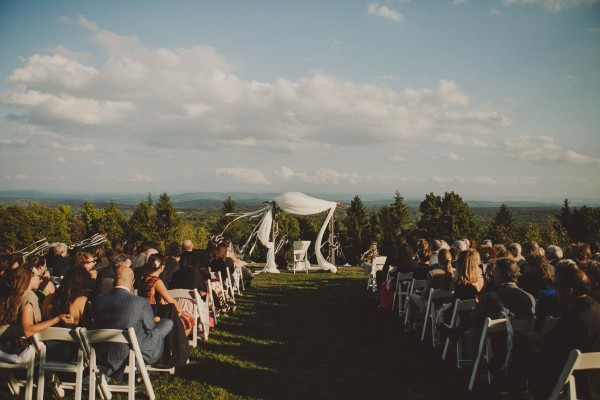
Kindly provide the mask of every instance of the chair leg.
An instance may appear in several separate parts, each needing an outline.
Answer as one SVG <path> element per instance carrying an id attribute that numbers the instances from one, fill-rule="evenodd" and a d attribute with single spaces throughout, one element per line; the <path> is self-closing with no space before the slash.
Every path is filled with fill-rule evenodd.
<path id="1" fill-rule="evenodd" d="M 37 399 L 39 400 L 43 400 L 44 396 L 45 382 L 45 371 L 44 367 L 45 353 L 45 348 L 42 348 L 40 356 L 39 368 L 38 371 L 37 394 Z"/>
<path id="2" fill-rule="evenodd" d="M 35 358 L 31 360 L 27 369 L 27 380 L 25 384 L 25 399 L 28 400 L 32 400 L 33 398 L 34 381 L 35 363 Z"/>

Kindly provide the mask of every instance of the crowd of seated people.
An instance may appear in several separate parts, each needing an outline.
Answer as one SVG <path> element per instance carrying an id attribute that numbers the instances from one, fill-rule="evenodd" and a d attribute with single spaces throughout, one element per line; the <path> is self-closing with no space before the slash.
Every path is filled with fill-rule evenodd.
<path id="1" fill-rule="evenodd" d="M 134 328 L 145 362 L 149 365 L 159 362 L 170 367 L 185 365 L 189 356 L 188 336 L 195 324 L 194 309 L 196 303 L 188 298 L 173 298 L 169 293 L 170 289 L 197 289 L 203 301 L 214 301 L 216 313 L 211 319 L 231 313 L 235 310 L 234 299 L 225 288 L 231 285 L 227 278 L 242 273 L 235 269 L 234 261 L 226 254 L 231 242 L 210 242 L 207 249 L 194 249 L 191 241 L 187 240 L 180 244 L 175 242 L 168 244 L 164 257 L 159 253 L 156 243 L 146 242 L 139 246 L 123 241 L 113 241 L 109 252 L 103 243 L 84 248 L 76 248 L 69 252 L 65 243 L 53 243 L 48 254 L 24 256 L 6 245 L 0 245 L 0 325 L 17 325 L 23 328 L 24 338 L 18 340 L 8 339 L 0 340 L 0 361 L 23 364 L 35 356 L 35 351 L 27 338 L 52 326 L 71 328 L 84 327 L 89 330 L 106 328 L 119 329 Z M 122 348 L 99 345 L 97 352 L 102 371 L 110 377 L 121 378 L 129 353 Z M 173 339 L 187 347 L 187 351 L 174 352 Z M 59 350 L 63 357 L 76 357 L 76 352 Z M 205 330 L 208 325 L 199 323 L 198 332 Z M 163 350 L 170 340 L 169 352 Z M 218 271 L 222 277 L 219 281 Z"/>
<path id="2" fill-rule="evenodd" d="M 407 296 L 407 306 L 402 317 L 405 322 L 405 330 L 409 333 L 414 332 L 420 313 L 422 321 L 430 289 L 453 290 L 453 297 L 445 304 L 437 304 L 437 333 L 442 340 L 433 343 L 445 343 L 445 337 L 456 338 L 465 333 L 467 340 L 466 349 L 471 359 L 476 357 L 485 319 L 509 318 L 515 327 L 510 349 L 502 342 L 510 357 L 495 357 L 487 366 L 491 372 L 502 370 L 499 387 L 492 385 L 487 389 L 496 394 L 501 390 L 508 391 L 514 400 L 522 398 L 527 389 L 534 399 L 548 398 L 571 351 L 576 348 L 582 352 L 600 352 L 600 254 L 596 244 L 574 243 L 563 249 L 553 244 L 544 249 L 535 240 L 524 243 L 494 244 L 487 239 L 478 247 L 473 240 L 459 239 L 449 246 L 443 241 L 434 239 L 431 252 L 428 240 L 419 240 L 415 250 L 404 239 L 398 238 L 393 251 L 389 252 L 384 269 L 378 273 L 378 287 L 387 279 L 394 280 L 398 271 L 413 272 L 414 279 L 427 280 L 424 291 Z M 600 373 L 590 372 L 581 375 L 577 382 L 577 394 L 583 398 L 600 398 Z M 476 299 L 475 307 L 461 314 L 459 326 L 450 326 L 450 320 L 455 299 L 465 300 Z M 559 319 L 548 332 L 541 332 L 547 316 Z M 519 325 L 519 321 L 534 323 Z"/>

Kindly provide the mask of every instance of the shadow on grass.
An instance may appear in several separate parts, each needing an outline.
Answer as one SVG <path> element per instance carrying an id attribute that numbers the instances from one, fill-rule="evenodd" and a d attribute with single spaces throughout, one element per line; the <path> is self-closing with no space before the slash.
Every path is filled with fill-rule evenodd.
<path id="1" fill-rule="evenodd" d="M 365 280 L 360 271 L 348 269 L 335 275 L 327 273 L 263 275 L 257 276 L 251 290 L 238 299 L 239 313 L 220 320 L 218 328 L 207 343 L 194 350 L 192 364 L 177 372 L 181 379 L 192 380 L 223 389 L 230 397 L 273 399 L 338 398 L 408 398 L 415 399 L 460 398 L 465 379 L 457 373 L 450 364 L 443 364 L 438 354 L 414 338 L 401 334 L 398 316 L 378 311 L 375 296 L 365 291 Z"/>

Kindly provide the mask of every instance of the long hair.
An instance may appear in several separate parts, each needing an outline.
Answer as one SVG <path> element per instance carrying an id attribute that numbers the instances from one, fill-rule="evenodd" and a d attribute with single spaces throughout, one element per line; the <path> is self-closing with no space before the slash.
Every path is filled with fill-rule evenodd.
<path id="1" fill-rule="evenodd" d="M 468 249 L 459 253 L 457 264 L 457 273 L 458 277 L 457 282 L 466 285 L 474 285 L 478 281 L 479 275 L 480 256 L 477 250 L 473 249 Z"/>
<path id="2" fill-rule="evenodd" d="M 19 305 L 23 295 L 28 289 L 34 274 L 34 263 L 25 263 L 16 269 L 16 270 L 12 284 L 12 289 L 9 295 L 0 300 L 0 322 L 3 324 L 14 324 L 18 322 L 17 320 L 19 315 Z"/>
<path id="3" fill-rule="evenodd" d="M 452 273 L 452 258 L 449 250 L 447 249 L 442 249 L 438 251 L 438 263 L 442 270 L 447 273 Z"/>
<path id="4" fill-rule="evenodd" d="M 74 267 L 69 269 L 63 278 L 60 285 L 53 298 L 53 303 L 59 313 L 70 313 L 70 305 L 78 298 L 82 296 L 89 297 L 89 294 L 94 290 L 94 280 L 86 269 L 82 267 Z"/>

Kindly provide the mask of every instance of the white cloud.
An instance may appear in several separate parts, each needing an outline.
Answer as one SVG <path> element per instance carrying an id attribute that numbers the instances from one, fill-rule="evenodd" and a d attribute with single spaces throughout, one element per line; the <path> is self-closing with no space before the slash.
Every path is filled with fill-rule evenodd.
<path id="1" fill-rule="evenodd" d="M 387 157 L 388 160 L 396 162 L 404 162 L 408 160 L 404 157 L 396 155 L 392 155 Z"/>
<path id="2" fill-rule="evenodd" d="M 88 144 L 77 146 L 66 146 L 56 142 L 53 142 L 49 144 L 53 149 L 60 150 L 65 150 L 75 152 L 83 153 L 87 153 L 94 152 L 96 149 L 94 145 L 88 143 Z"/>
<path id="3" fill-rule="evenodd" d="M 598 0 L 502 0 L 503 4 L 507 5 L 520 4 L 526 4 L 537 5 L 543 7 L 547 11 L 556 13 L 568 8 L 573 8 L 583 6 L 592 6 L 598 3 Z"/>
<path id="4" fill-rule="evenodd" d="M 361 178 L 358 174 L 341 172 L 328 168 L 322 168 L 313 173 L 301 172 L 295 172 L 291 169 L 287 167 L 283 167 L 281 170 L 279 175 L 287 179 L 298 179 L 303 182 L 320 185 L 327 184 L 339 185 L 346 184 L 350 184 L 354 185 L 358 183 Z"/>
<path id="5" fill-rule="evenodd" d="M 570 81 L 575 83 L 578 82 L 579 79 L 578 76 L 572 75 L 566 75 L 566 79 Z"/>
<path id="6" fill-rule="evenodd" d="M 253 168 L 248 168 L 236 167 L 234 168 L 219 168 L 215 170 L 216 176 L 219 178 L 223 178 L 228 177 L 234 180 L 234 181 L 249 184 L 255 184 L 266 185 L 270 183 L 263 173 L 258 170 Z"/>
<path id="7" fill-rule="evenodd" d="M 405 18 L 403 14 L 384 5 L 381 5 L 375 2 L 367 4 L 368 14 L 382 17 L 390 20 L 396 22 L 400 23 L 404 22 Z"/>
<path id="8" fill-rule="evenodd" d="M 122 178 L 117 179 L 117 181 L 123 182 L 138 183 L 152 183 L 159 182 L 160 180 L 154 177 L 145 174 L 139 173 L 134 173 L 130 175 L 130 176 Z"/>
<path id="9" fill-rule="evenodd" d="M 26 145 L 27 143 L 25 140 L 21 139 L 0 139 L 0 147 L 21 147 Z"/>
<path id="10" fill-rule="evenodd" d="M 50 55 L 46 55 L 34 54 L 29 58 L 25 67 L 14 70 L 7 79 L 9 83 L 46 86 L 50 83 L 55 87 L 63 87 L 71 89 L 81 88 L 90 82 L 99 72 L 94 68 L 87 66 L 58 54 Z M 61 47 L 58 51 L 64 54 L 66 49 Z"/>
<path id="11" fill-rule="evenodd" d="M 104 162 L 102 162 L 97 160 L 93 160 L 91 161 L 92 165 L 103 166 L 105 165 Z"/>
<path id="12" fill-rule="evenodd" d="M 487 185 L 491 185 L 499 183 L 496 179 L 489 177 L 485 176 L 479 177 L 446 177 L 432 176 L 431 179 L 433 182 L 443 184 L 468 184 Z"/>
<path id="13" fill-rule="evenodd" d="M 523 136 L 515 137 L 506 140 L 500 144 L 501 148 L 506 151 L 508 156 L 531 161 L 556 160 L 558 156 L 561 146 L 556 143 L 553 137 L 546 135 L 532 136 L 534 135 L 527 135 Z"/>
<path id="14" fill-rule="evenodd" d="M 62 163 L 66 163 L 66 161 L 64 157 L 60 156 L 57 157 L 57 161 L 58 161 Z"/>
<path id="15" fill-rule="evenodd" d="M 453 161 L 465 161 L 465 157 L 457 155 L 457 154 L 452 152 L 447 154 L 448 159 L 452 160 Z"/>
<path id="16" fill-rule="evenodd" d="M 600 158 L 594 158 L 589 156 L 583 155 L 569 149 L 565 154 L 567 161 L 576 164 L 582 164 L 589 165 L 600 166 Z"/>

